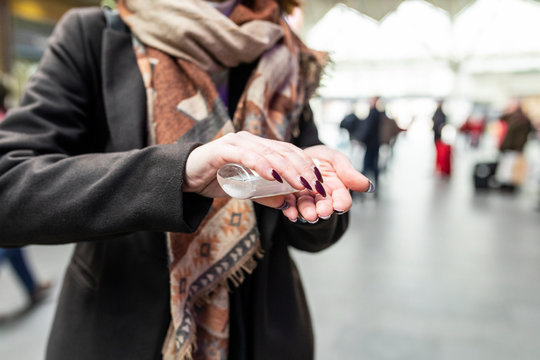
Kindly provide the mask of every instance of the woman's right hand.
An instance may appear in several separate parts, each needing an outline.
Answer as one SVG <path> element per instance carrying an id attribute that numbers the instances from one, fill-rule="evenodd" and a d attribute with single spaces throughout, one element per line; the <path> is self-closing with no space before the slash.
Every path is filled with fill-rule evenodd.
<path id="1" fill-rule="evenodd" d="M 188 157 L 185 169 L 183 188 L 183 192 L 194 192 L 207 197 L 214 198 L 227 196 L 218 184 L 216 176 L 218 170 L 227 163 L 237 163 L 254 170 L 262 177 L 268 180 L 286 181 L 297 190 L 309 189 L 315 192 L 322 187 L 319 179 L 320 174 L 313 161 L 303 150 L 289 143 L 260 137 L 244 131 L 236 133 L 231 133 L 198 147 L 193 150 Z M 264 205 L 277 208 L 285 202 L 285 195 L 256 200 Z"/>

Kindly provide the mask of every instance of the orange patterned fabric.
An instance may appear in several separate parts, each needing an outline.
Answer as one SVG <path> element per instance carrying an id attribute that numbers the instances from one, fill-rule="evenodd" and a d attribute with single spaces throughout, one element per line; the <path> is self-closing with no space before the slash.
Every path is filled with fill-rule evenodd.
<path id="1" fill-rule="evenodd" d="M 246 130 L 264 137 L 282 140 L 290 139 L 298 124 L 299 116 L 307 101 L 309 72 L 315 69 L 320 76 L 321 62 L 311 69 L 305 64 L 313 64 L 321 59 L 319 54 L 304 47 L 280 17 L 280 11 L 274 0 L 254 0 L 249 7 L 241 4 L 234 8 L 228 19 L 210 7 L 205 7 L 202 0 L 143 0 L 124 0 L 118 2 L 119 14 L 132 31 L 137 62 L 147 91 L 150 144 L 166 144 L 184 140 L 205 143 L 233 131 Z M 163 349 L 164 359 L 226 359 L 228 349 L 229 309 L 228 288 L 239 284 L 256 266 L 255 257 L 261 256 L 259 238 L 253 206 L 250 201 L 226 198 L 216 200 L 195 234 L 167 233 L 170 264 L 170 280 L 172 321 Z M 260 59 L 239 101 L 234 117 L 230 119 L 211 79 L 212 69 L 220 69 L 232 59 L 241 59 L 246 39 L 242 30 L 230 30 L 251 23 L 267 23 L 268 39 L 275 35 L 277 25 L 280 35 L 278 39 L 270 41 L 256 53 L 249 55 Z M 167 50 L 176 34 L 179 43 L 194 40 L 185 31 L 182 15 L 187 13 L 191 19 L 198 19 L 197 29 L 189 28 L 190 32 L 204 37 L 210 34 L 205 27 L 224 23 L 222 31 L 233 37 L 220 39 L 231 44 L 224 44 L 221 51 L 213 52 L 212 63 L 197 61 L 197 56 L 185 55 L 186 47 L 179 46 L 173 54 Z M 149 16 L 157 16 L 163 21 L 144 28 L 138 26 Z M 158 9 L 166 9 L 178 14 L 172 23 L 168 21 L 171 17 L 160 17 Z M 200 41 L 196 44 L 208 53 L 213 50 L 205 48 L 206 41 Z M 259 39 L 254 39 L 255 48 L 260 47 Z M 141 39 L 153 38 L 143 44 Z"/>

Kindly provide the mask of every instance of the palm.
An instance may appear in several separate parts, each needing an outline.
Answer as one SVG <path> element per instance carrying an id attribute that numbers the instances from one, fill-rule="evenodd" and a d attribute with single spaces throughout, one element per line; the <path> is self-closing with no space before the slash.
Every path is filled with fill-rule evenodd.
<path id="1" fill-rule="evenodd" d="M 326 197 L 316 193 L 305 190 L 294 194 L 296 204 L 295 208 L 287 211 L 286 215 L 293 219 L 297 211 L 305 218 L 310 221 L 314 221 L 320 217 L 324 218 L 329 216 L 335 211 L 343 212 L 349 210 L 352 205 L 352 201 L 350 190 L 362 192 L 367 190 L 369 186 L 369 180 L 360 173 L 354 169 L 347 157 L 339 152 L 321 145 L 303 149 L 307 154 L 313 158 L 319 161 L 319 168 L 323 177 L 324 181 L 323 185 L 326 191 Z"/>
<path id="2" fill-rule="evenodd" d="M 313 158 L 318 159 L 321 163 L 321 171 L 325 180 L 325 185 L 327 181 L 325 177 L 328 177 L 328 181 L 332 183 L 332 186 L 335 190 L 344 188 L 359 192 L 363 192 L 367 190 L 369 186 L 369 180 L 355 169 L 354 168 L 347 157 L 339 151 L 331 149 L 323 145 L 312 146 L 303 150 Z M 335 181 L 341 183 L 341 186 L 338 185 Z"/>

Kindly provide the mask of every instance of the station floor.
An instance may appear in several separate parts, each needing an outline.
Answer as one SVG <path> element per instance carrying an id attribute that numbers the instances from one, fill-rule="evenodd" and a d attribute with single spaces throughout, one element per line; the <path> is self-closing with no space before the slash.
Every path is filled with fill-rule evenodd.
<path id="1" fill-rule="evenodd" d="M 336 245 L 320 253 L 310 254 L 292 251 L 303 279 L 314 323 L 317 360 L 388 360 L 392 359 L 431 360 L 536 360 L 540 358 L 540 222 L 537 155 L 530 159 L 531 176 L 519 193 L 511 194 L 494 191 L 479 193 L 472 187 L 472 165 L 482 159 L 482 153 L 460 145 L 454 149 L 454 169 L 450 178 L 441 178 L 433 172 L 433 149 L 429 138 L 415 139 L 413 133 L 399 138 L 378 187 L 376 196 L 357 197 L 350 212 L 351 222 L 347 233 Z M 72 250 L 72 245 L 29 247 L 29 257 L 40 278 L 55 281 L 53 295 L 35 310 L 18 318 L 0 323 L 0 359 L 34 360 L 42 359 L 62 275 Z M 3 267 L 0 272 L 0 314 L 14 311 L 25 298 L 9 268 Z"/>

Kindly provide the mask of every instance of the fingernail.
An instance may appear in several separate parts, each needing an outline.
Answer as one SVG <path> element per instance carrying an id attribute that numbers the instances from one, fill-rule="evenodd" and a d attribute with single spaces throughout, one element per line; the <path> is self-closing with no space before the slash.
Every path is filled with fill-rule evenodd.
<path id="1" fill-rule="evenodd" d="M 339 210 L 334 210 L 335 213 L 339 215 L 341 215 L 345 213 L 345 211 Z"/>
<path id="2" fill-rule="evenodd" d="M 313 169 L 315 174 L 317 178 L 320 183 L 323 183 L 324 181 L 319 169 L 315 166 Z"/>
<path id="3" fill-rule="evenodd" d="M 320 219 L 327 220 L 331 217 L 331 215 L 327 215 L 329 216 L 323 217 L 321 215 Z"/>
<path id="4" fill-rule="evenodd" d="M 371 180 L 369 180 L 369 186 L 366 192 L 367 193 L 373 193 L 375 190 L 375 186 Z"/>
<path id="5" fill-rule="evenodd" d="M 289 208 L 290 206 L 290 204 L 286 201 L 284 201 L 284 202 L 281 206 L 276 208 L 276 209 L 281 210 L 285 210 Z"/>
<path id="6" fill-rule="evenodd" d="M 319 220 L 319 218 L 317 218 L 317 219 L 312 222 L 313 221 L 306 220 L 308 223 L 313 224 L 317 223 Z"/>
<path id="7" fill-rule="evenodd" d="M 313 190 L 309 183 L 308 183 L 306 179 L 301 176 L 299 177 L 300 181 L 305 188 L 311 191 Z"/>
<path id="8" fill-rule="evenodd" d="M 296 223 L 298 219 L 296 218 L 294 219 L 289 219 L 289 221 L 293 222 L 291 223 Z"/>
<path id="9" fill-rule="evenodd" d="M 324 197 L 326 197 L 326 192 L 324 188 L 320 182 L 318 181 L 315 182 L 315 187 L 317 191 L 320 194 Z"/>
<path id="10" fill-rule="evenodd" d="M 283 181 L 279 174 L 273 169 L 272 170 L 272 175 L 275 179 L 277 181 L 281 183 L 283 183 Z"/>

